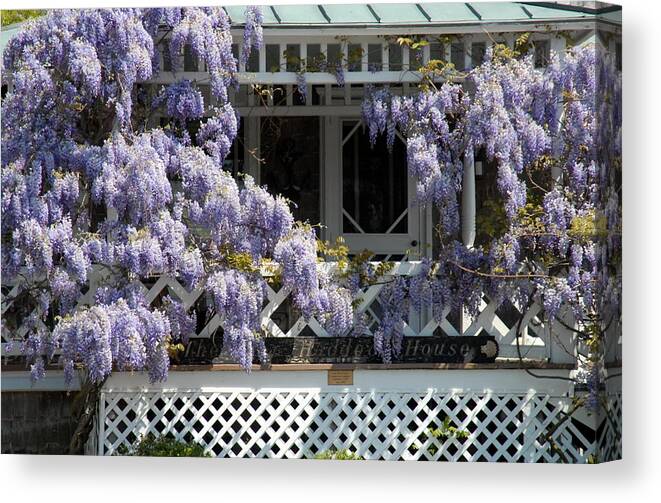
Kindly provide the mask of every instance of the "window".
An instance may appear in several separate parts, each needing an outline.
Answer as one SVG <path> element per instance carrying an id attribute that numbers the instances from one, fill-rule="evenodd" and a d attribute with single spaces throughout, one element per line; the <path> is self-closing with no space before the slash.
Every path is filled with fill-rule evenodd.
<path id="1" fill-rule="evenodd" d="M 246 172 L 245 167 L 245 158 L 244 154 L 245 138 L 244 121 L 241 119 L 237 136 L 233 142 L 231 149 L 224 161 L 223 165 L 223 169 L 230 172 L 235 179 L 238 175 Z"/>
<path id="2" fill-rule="evenodd" d="M 348 71 L 352 72 L 361 71 L 362 69 L 362 62 L 363 52 L 361 44 L 348 44 Z"/>
<path id="3" fill-rule="evenodd" d="M 164 42 L 161 45 L 163 60 L 163 71 L 172 71 L 172 60 L 170 51 L 169 44 Z"/>
<path id="4" fill-rule="evenodd" d="M 325 58 L 321 51 L 321 44 L 308 44 L 307 48 L 306 71 L 316 72 L 320 71 L 321 65 Z"/>
<path id="5" fill-rule="evenodd" d="M 403 59 L 402 52 L 402 47 L 397 44 L 389 44 L 388 48 L 389 52 L 389 71 L 398 71 L 402 70 Z"/>
<path id="6" fill-rule="evenodd" d="M 246 63 L 246 72 L 260 72 L 259 65 L 259 55 L 260 51 L 254 48 L 250 52 L 248 59 Z"/>
<path id="7" fill-rule="evenodd" d="M 300 44 L 287 44 L 286 49 L 286 72 L 297 72 L 300 68 Z"/>
<path id="8" fill-rule="evenodd" d="M 368 44 L 368 71 L 381 71 L 383 67 L 383 48 L 381 44 Z"/>
<path id="9" fill-rule="evenodd" d="M 198 72 L 198 59 L 194 54 L 190 45 L 188 44 L 184 46 L 184 72 Z"/>
<path id="10" fill-rule="evenodd" d="M 465 57 L 464 46 L 463 42 L 456 42 L 451 44 L 451 61 L 457 71 L 465 71 Z"/>
<path id="11" fill-rule="evenodd" d="M 445 53 L 443 44 L 439 43 L 431 43 L 430 46 L 430 60 L 445 60 Z"/>
<path id="12" fill-rule="evenodd" d="M 342 62 L 342 50 L 340 44 L 328 44 L 327 49 L 327 57 L 329 65 L 334 65 Z"/>
<path id="13" fill-rule="evenodd" d="M 548 66 L 550 59 L 550 40 L 538 40 L 534 42 L 534 63 L 536 68 L 542 68 Z"/>
<path id="14" fill-rule="evenodd" d="M 275 44 L 266 44 L 266 71 L 271 72 L 280 72 L 280 46 Z"/>
<path id="15" fill-rule="evenodd" d="M 283 85 L 274 85 L 272 88 L 272 92 L 273 106 L 287 106 L 287 87 Z"/>
<path id="16" fill-rule="evenodd" d="M 497 182 L 498 170 L 496 161 L 488 161 L 485 152 L 482 150 L 476 153 L 475 160 L 476 224 L 475 246 L 481 246 L 490 243 L 493 238 L 497 237 L 507 229 L 503 227 L 505 220 L 504 206 Z"/>
<path id="17" fill-rule="evenodd" d="M 261 165 L 260 183 L 268 187 L 269 193 L 282 195 L 294 203 L 292 213 L 297 220 L 308 221 L 313 224 L 320 222 L 320 162 L 319 155 L 320 133 L 320 121 L 318 117 L 264 117 L 261 121 L 261 137 L 260 156 L 263 161 Z"/>
<path id="18" fill-rule="evenodd" d="M 409 49 L 409 66 L 412 71 L 417 71 L 423 66 L 424 54 L 423 47 L 418 49 Z"/>
<path id="19" fill-rule="evenodd" d="M 90 200 L 89 207 L 89 214 L 88 212 L 89 220 L 89 232 L 94 233 L 98 232 L 101 224 L 105 221 L 108 216 L 107 206 L 102 202 L 96 203 Z"/>
<path id="20" fill-rule="evenodd" d="M 372 148 L 368 133 L 360 121 L 344 121 L 342 130 L 343 145 L 342 152 L 342 195 L 343 233 L 375 233 L 380 234 L 408 232 L 408 220 L 406 216 L 408 209 L 407 189 L 408 183 L 406 153 L 406 148 L 402 140 L 396 137 L 391 152 L 387 149 L 385 137 L 381 134 Z"/>
<path id="21" fill-rule="evenodd" d="M 483 63 L 486 51 L 486 44 L 483 42 L 479 42 L 477 43 L 473 43 L 471 47 L 471 64 L 472 68 L 478 67 Z"/>

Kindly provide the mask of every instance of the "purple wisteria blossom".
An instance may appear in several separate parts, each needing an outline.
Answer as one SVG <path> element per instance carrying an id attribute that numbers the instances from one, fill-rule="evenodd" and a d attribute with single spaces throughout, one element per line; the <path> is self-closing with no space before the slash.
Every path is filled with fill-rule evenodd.
<path id="1" fill-rule="evenodd" d="M 200 91 L 194 87 L 190 81 L 183 80 L 169 85 L 155 101 L 155 105 L 157 106 L 164 102 L 168 116 L 183 124 L 190 120 L 198 119 L 203 116 L 205 107 L 203 97 Z"/>
<path id="2" fill-rule="evenodd" d="M 216 314 L 224 318 L 224 338 L 231 354 L 248 369 L 255 349 L 262 356 L 260 317 L 266 286 L 260 275 L 231 269 L 232 257 L 247 252 L 256 268 L 263 259 L 272 259 L 278 242 L 295 229 L 288 203 L 247 179 L 240 186 L 222 166 L 238 132 L 239 118 L 228 99 L 228 86 L 234 84 L 238 64 L 232 53 L 229 17 L 222 8 L 169 8 L 159 9 L 59 10 L 31 23 L 9 43 L 3 56 L 4 70 L 12 72 L 13 87 L 2 103 L 2 249 L 3 281 L 22 276 L 28 287 L 17 302 L 35 302 L 41 310 L 24 322 L 29 335 L 23 347 L 35 378 L 40 378 L 57 348 L 69 380 L 81 365 L 91 380 L 99 383 L 114 369 L 148 370 L 151 380 L 165 380 L 169 364 L 168 344 L 186 341 L 196 328 L 195 314 L 174 297 L 148 305 L 138 282 L 162 274 L 174 275 L 187 288 L 205 287 L 214 293 Z M 202 117 L 208 105 L 194 83 L 184 79 L 165 87 L 155 101 L 181 128 L 149 129 L 148 122 L 134 120 L 134 99 L 144 100 L 148 93 L 136 84 L 149 79 L 157 69 L 154 36 L 168 32 L 167 42 L 175 67 L 186 46 L 208 68 L 216 104 L 195 139 L 199 146 L 192 146 L 184 127 Z M 252 6 L 246 11 L 245 48 L 257 48 L 262 45 L 261 12 Z M 97 267 L 95 303 L 78 305 L 79 297 L 87 289 L 91 270 Z M 314 234 L 302 236 L 316 258 Z M 329 309 L 339 304 L 335 290 L 329 290 Z M 320 285 L 309 285 L 317 296 Z"/>
<path id="3" fill-rule="evenodd" d="M 252 49 L 260 50 L 263 45 L 263 28 L 262 30 L 263 16 L 261 11 L 258 7 L 250 6 L 246 8 L 245 15 L 245 23 L 243 35 L 243 49 L 241 55 L 241 61 L 244 66 L 246 64 L 250 56 Z"/>
<path id="4" fill-rule="evenodd" d="M 417 309 L 429 301 L 438 320 L 450 309 L 462 309 L 477 315 L 483 292 L 499 302 L 508 298 L 522 307 L 536 301 L 543 309 L 541 316 L 551 325 L 559 318 L 572 316 L 582 342 L 603 350 L 606 331 L 619 323 L 621 312 L 621 202 L 619 193 L 621 170 L 621 77 L 615 68 L 613 56 L 593 46 L 569 49 L 566 54 L 553 54 L 547 69 L 536 69 L 530 56 L 515 58 L 488 50 L 483 64 L 467 73 L 468 86 L 447 82 L 435 83 L 425 90 L 404 97 L 391 93 L 387 87 L 370 89 L 361 109 L 373 143 L 382 133 L 391 146 L 398 131 L 406 141 L 409 174 L 416 179 L 418 202 L 432 204 L 438 209 L 441 249 L 432 266 L 424 265 L 428 274 L 400 283 L 398 293 L 389 286 L 380 297 L 381 304 L 391 304 L 377 333 L 377 350 L 386 358 L 395 354 L 405 313 L 398 314 L 396 304 L 406 302 L 402 295 Z M 470 164 L 479 153 L 495 171 L 496 183 L 505 217 L 501 232 L 473 248 L 457 241 L 459 207 L 464 162 Z M 594 405 L 599 373 L 590 368 L 590 403 Z"/>

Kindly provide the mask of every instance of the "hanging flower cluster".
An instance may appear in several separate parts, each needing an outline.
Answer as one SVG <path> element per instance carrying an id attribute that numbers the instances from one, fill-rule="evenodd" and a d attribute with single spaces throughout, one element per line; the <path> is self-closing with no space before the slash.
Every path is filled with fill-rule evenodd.
<path id="1" fill-rule="evenodd" d="M 185 79 L 169 85 L 163 92 L 154 102 L 154 106 L 158 106 L 165 102 L 168 116 L 184 125 L 187 121 L 197 119 L 203 116 L 205 107 L 203 98 L 201 92 L 193 86 L 191 82 Z"/>
<path id="2" fill-rule="evenodd" d="M 451 126 L 451 116 L 459 113 L 464 105 L 459 86 L 444 83 L 438 91 L 403 97 L 391 94 L 388 89 L 374 90 L 364 101 L 362 107 L 363 116 L 368 126 L 370 139 L 374 142 L 378 134 L 385 134 L 388 146 L 392 147 L 398 130 L 406 138 L 408 169 L 410 176 L 415 177 L 418 202 L 422 204 L 433 204 L 442 209 L 442 223 L 449 234 L 459 229 L 459 218 L 457 194 L 461 186 L 462 165 L 459 159 L 461 131 Z"/>
<path id="3" fill-rule="evenodd" d="M 263 44 L 263 28 L 262 30 L 263 16 L 261 11 L 258 7 L 250 6 L 246 9 L 245 18 L 245 25 L 243 35 L 243 49 L 241 55 L 241 61 L 244 66 L 246 64 L 250 56 L 252 49 L 260 49 Z"/>
<path id="4" fill-rule="evenodd" d="M 262 260 L 281 259 L 283 281 L 291 286 L 301 311 L 328 319 L 332 331 L 344 331 L 348 324 L 333 311 L 341 304 L 344 318 L 351 304 L 334 285 L 326 284 L 310 269 L 306 282 L 299 282 L 303 268 L 316 265 L 315 233 L 300 233 L 285 199 L 271 195 L 247 176 L 240 186 L 222 166 L 238 131 L 238 116 L 227 99 L 227 87 L 233 83 L 238 63 L 232 55 L 229 19 L 222 9 L 210 8 L 57 11 L 27 25 L 9 44 L 4 55 L 4 70 L 13 72 L 13 87 L 2 104 L 2 281 L 23 280 L 25 285 L 15 302 L 38 307 L 23 323 L 27 335 L 23 346 L 35 379 L 42 377 L 47 364 L 59 348 L 68 380 L 73 376 L 75 365 L 82 364 L 93 381 L 101 381 L 114 369 L 147 369 L 152 380 L 166 379 L 169 345 L 186 339 L 196 329 L 196 318 L 174 296 L 149 305 L 138 281 L 162 274 L 176 275 L 189 288 L 204 288 L 212 294 L 214 312 L 223 319 L 224 339 L 229 353 L 248 370 L 255 356 L 265 357 L 259 317 L 265 300 L 266 283 L 258 272 Z M 183 128 L 188 121 L 203 117 L 206 105 L 199 90 L 187 79 L 173 83 L 157 95 L 154 106 L 162 106 L 181 128 L 152 130 L 132 119 L 136 83 L 149 79 L 155 70 L 153 36 L 168 31 L 170 54 L 181 54 L 185 45 L 208 67 L 218 106 L 197 133 L 195 147 Z M 260 10 L 250 7 L 246 16 L 246 47 L 259 47 L 262 43 Z M 93 305 L 77 305 L 94 266 L 97 295 Z M 285 243 L 305 250 L 306 257 L 282 251 Z"/>
<path id="5" fill-rule="evenodd" d="M 409 174 L 417 181 L 418 201 L 433 204 L 439 209 L 441 253 L 430 270 L 427 266 L 419 278 L 384 289 L 379 302 L 391 306 L 377 338 L 377 350 L 386 358 L 397 352 L 404 313 L 400 315 L 397 307 L 409 301 L 418 306 L 428 298 L 436 317 L 444 310 L 461 307 L 476 314 L 483 291 L 493 299 L 512 299 L 522 306 L 539 301 L 550 324 L 568 308 L 583 334 L 582 341 L 596 348 L 610 326 L 618 323 L 621 311 L 621 280 L 619 264 L 621 245 L 621 206 L 619 189 L 621 172 L 621 79 L 612 57 L 593 46 L 569 50 L 565 55 L 554 54 L 548 69 L 536 69 L 530 56 L 519 59 L 495 54 L 489 49 L 484 63 L 467 74 L 468 86 L 449 82 L 431 85 L 411 97 L 394 96 L 388 89 L 373 89 L 363 103 L 363 114 L 373 142 L 379 134 L 385 134 L 390 145 L 398 133 L 406 139 Z M 469 248 L 456 240 L 459 219 L 457 203 L 462 183 L 462 163 L 471 161 L 479 151 L 496 167 L 498 187 L 506 219 L 504 232 L 478 248 Z M 591 391 L 599 387 L 590 380 Z M 591 368 L 590 376 L 599 375 Z"/>

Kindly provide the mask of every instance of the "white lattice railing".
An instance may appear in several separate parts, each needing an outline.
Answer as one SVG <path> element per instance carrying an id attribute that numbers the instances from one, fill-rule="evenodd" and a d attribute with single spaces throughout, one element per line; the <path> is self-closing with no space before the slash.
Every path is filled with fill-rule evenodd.
<path id="1" fill-rule="evenodd" d="M 315 371 L 256 372 L 248 377 L 239 372 L 173 372 L 166 386 L 149 386 L 141 375 L 114 374 L 107 383 L 101 397 L 97 447 L 100 455 L 114 454 L 121 445 L 128 447 L 144 434 L 167 435 L 199 443 L 211 454 L 220 457 L 307 458 L 331 449 L 348 449 L 366 459 L 519 462 L 585 462 L 592 456 L 605 461 L 621 457 L 621 395 L 616 392 L 609 395 L 612 418 L 606 419 L 582 414 L 563 422 L 550 437 L 566 459 L 553 450 L 546 438 L 548 430 L 562 419 L 570 404 L 569 385 L 564 381 L 532 378 L 517 370 L 456 370 L 445 372 L 414 370 L 403 372 L 355 370 L 354 386 L 327 386 L 325 372 Z M 429 428 L 438 428 L 446 418 L 454 426 L 467 434 L 467 438 L 435 438 L 428 434 Z M 547 375 L 561 375 L 564 371 L 547 371 Z"/>
<path id="2" fill-rule="evenodd" d="M 499 357 L 516 358 L 520 350 L 522 358 L 567 363 L 574 362 L 572 334 L 557 323 L 552 331 L 538 319 L 540 306 L 534 305 L 524 313 L 514 304 L 507 301 L 499 306 L 485 296 L 481 303 L 479 314 L 473 320 L 446 308 L 440 319 L 434 319 L 429 311 L 419 312 L 412 309 L 404 331 L 406 336 L 442 334 L 450 336 L 487 334 L 495 337 L 500 347 Z M 267 301 L 262 310 L 262 329 L 267 336 L 275 337 L 309 335 L 324 337 L 329 335 L 316 318 L 306 319 L 291 306 L 290 290 L 283 287 L 276 289 L 269 285 Z M 194 309 L 200 303 L 209 302 L 207 294 L 203 289 L 187 290 L 175 277 L 161 276 L 142 284 L 146 300 L 152 304 L 165 295 L 169 295 L 180 300 L 186 308 Z M 357 295 L 357 310 L 368 315 L 368 336 L 376 329 L 382 312 L 379 302 L 379 294 L 385 285 L 381 283 L 366 288 Z M 212 336 L 222 325 L 222 318 L 216 314 L 206 321 L 194 337 L 203 338 Z M 90 288 L 79 298 L 79 305 L 92 304 L 102 270 L 96 270 L 90 277 Z M 398 262 L 389 275 L 414 275 L 419 272 L 420 262 Z M 17 354 L 20 345 L 16 343 L 10 353 L 6 345 L 11 339 L 22 340 L 25 334 L 20 331 L 11 334 L 3 325 L 3 354 Z M 14 286 L 3 294 L 2 310 L 3 318 L 12 305 L 12 300 L 20 286 Z M 517 343 L 516 331 L 518 320 L 523 314 L 523 332 Z M 330 270 L 336 266 L 331 263 L 325 263 L 318 266 Z"/>

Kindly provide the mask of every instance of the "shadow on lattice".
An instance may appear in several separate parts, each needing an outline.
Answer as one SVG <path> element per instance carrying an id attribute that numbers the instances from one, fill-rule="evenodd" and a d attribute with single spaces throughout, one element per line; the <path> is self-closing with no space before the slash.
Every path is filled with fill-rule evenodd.
<path id="1" fill-rule="evenodd" d="M 319 393 L 298 391 L 265 393 L 167 393 L 106 400 L 109 411 L 105 420 L 105 451 L 110 454 L 121 444 L 133 444 L 142 434 L 171 435 L 180 440 L 198 442 L 212 455 L 223 457 L 312 458 L 323 451 L 347 449 L 365 459 L 494 462 L 559 462 L 558 454 L 551 452 L 544 436 L 548 427 L 560 418 L 561 406 L 547 397 L 535 397 L 531 403 L 525 396 L 507 395 L 454 395 L 407 393 Z M 582 423 L 571 419 L 552 436 L 571 462 L 584 462 L 598 439 L 606 435 L 603 429 L 596 433 Z M 465 438 L 454 435 L 436 437 L 429 432 L 448 425 L 462 432 Z M 529 405 L 532 412 L 523 411 Z"/>

